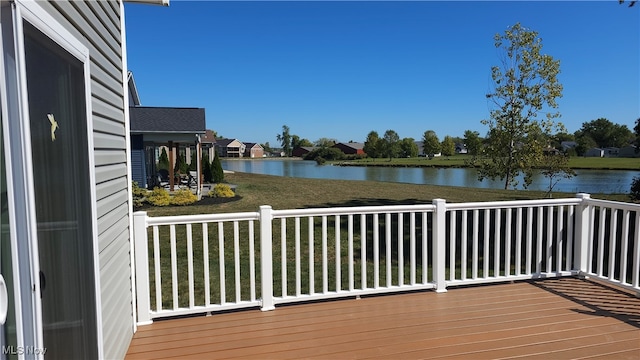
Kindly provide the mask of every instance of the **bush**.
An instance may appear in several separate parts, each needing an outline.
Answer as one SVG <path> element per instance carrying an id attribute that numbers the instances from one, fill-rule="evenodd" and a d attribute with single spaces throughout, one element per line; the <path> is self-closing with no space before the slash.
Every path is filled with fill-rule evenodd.
<path id="1" fill-rule="evenodd" d="M 180 189 L 176 191 L 175 191 L 170 201 L 172 205 L 180 205 L 180 206 L 192 204 L 197 201 L 197 196 L 192 193 L 190 189 Z"/>
<path id="2" fill-rule="evenodd" d="M 234 197 L 235 195 L 234 191 L 233 191 L 229 185 L 223 184 L 218 184 L 214 186 L 214 187 L 209 193 L 210 198 L 211 197 Z"/>
<path id="3" fill-rule="evenodd" d="M 141 207 L 146 200 L 147 190 L 139 187 L 137 182 L 133 180 L 132 185 L 132 186 L 133 208 Z"/>
<path id="4" fill-rule="evenodd" d="M 640 176 L 638 177 L 634 177 L 634 178 L 631 184 L 630 193 L 629 195 L 632 201 L 639 202 L 640 202 Z"/>
<path id="5" fill-rule="evenodd" d="M 167 206 L 171 204 L 171 198 L 169 194 L 165 189 L 159 187 L 155 187 L 147 197 L 147 202 L 155 206 Z"/>
<path id="6" fill-rule="evenodd" d="M 304 156 L 304 160 L 316 160 L 319 156 L 326 160 L 332 161 L 337 160 L 342 160 L 345 158 L 345 154 L 339 149 L 335 148 L 318 148 L 308 153 Z"/>
<path id="7" fill-rule="evenodd" d="M 219 155 L 217 154 L 216 153 L 211 166 L 212 175 L 212 179 L 214 183 L 220 183 L 224 181 L 224 171 L 223 171 Z"/>

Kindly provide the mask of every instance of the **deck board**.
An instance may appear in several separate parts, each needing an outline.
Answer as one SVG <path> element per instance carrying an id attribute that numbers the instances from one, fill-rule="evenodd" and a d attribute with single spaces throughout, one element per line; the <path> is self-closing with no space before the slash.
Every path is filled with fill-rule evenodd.
<path id="1" fill-rule="evenodd" d="M 447 293 L 437 294 L 431 291 L 282 306 L 268 312 L 250 310 L 180 319 L 157 321 L 151 325 L 139 327 L 132 341 L 126 359 L 141 359 L 186 358 L 201 359 L 227 358 L 292 359 L 306 358 L 329 359 L 384 359 L 461 358 L 476 359 L 494 358 L 561 359 L 565 358 L 640 359 L 640 299 L 630 294 L 596 282 L 575 278 L 563 278 L 450 289 Z"/>

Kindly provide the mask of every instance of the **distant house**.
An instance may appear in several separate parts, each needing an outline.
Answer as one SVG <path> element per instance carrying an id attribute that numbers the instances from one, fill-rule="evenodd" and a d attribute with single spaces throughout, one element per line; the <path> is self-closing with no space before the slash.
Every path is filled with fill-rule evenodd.
<path id="1" fill-rule="evenodd" d="M 573 141 L 562 141 L 561 144 L 562 150 L 565 152 L 571 149 L 573 149 L 577 146 L 577 142 Z"/>
<path id="2" fill-rule="evenodd" d="M 603 149 L 604 151 L 604 157 L 618 157 L 619 155 L 620 148 L 614 147 L 608 147 Z"/>
<path id="3" fill-rule="evenodd" d="M 634 145 L 630 145 L 622 148 L 620 148 L 618 156 L 620 157 L 629 158 L 640 157 L 640 152 L 638 152 L 638 148 Z"/>
<path id="4" fill-rule="evenodd" d="M 245 157 L 254 158 L 260 158 L 264 157 L 264 149 L 260 144 L 256 143 L 245 143 L 245 150 L 244 155 Z"/>
<path id="5" fill-rule="evenodd" d="M 334 148 L 340 149 L 342 152 L 348 155 L 365 155 L 364 148 L 364 143 L 350 142 L 348 143 L 338 143 L 332 146 Z"/>
<path id="6" fill-rule="evenodd" d="M 207 153 L 210 162 L 214 159 L 215 153 L 215 146 L 216 140 L 214 131 L 210 130 L 207 129 L 204 134 L 201 138 L 201 144 L 203 153 Z"/>
<path id="7" fill-rule="evenodd" d="M 215 148 L 220 157 L 239 158 L 243 157 L 245 153 L 246 145 L 237 139 L 216 139 Z"/>
<path id="8" fill-rule="evenodd" d="M 584 155 L 586 157 L 604 157 L 604 150 L 600 148 L 593 148 L 588 150 L 587 150 Z"/>
<path id="9" fill-rule="evenodd" d="M 298 147 L 292 150 L 292 156 L 297 157 L 303 157 L 310 152 L 316 149 L 318 147 Z"/>
<path id="10" fill-rule="evenodd" d="M 455 146 L 455 152 L 458 154 L 467 154 L 468 152 L 467 148 L 466 147 L 463 143 L 456 143 Z"/>

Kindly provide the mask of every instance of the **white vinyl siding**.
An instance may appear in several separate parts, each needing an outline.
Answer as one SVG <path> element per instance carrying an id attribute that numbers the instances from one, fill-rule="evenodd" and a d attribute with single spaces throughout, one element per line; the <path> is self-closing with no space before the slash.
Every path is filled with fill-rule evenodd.
<path id="1" fill-rule="evenodd" d="M 133 333 L 132 294 L 130 272 L 129 215 L 128 211 L 126 143 L 127 139 L 124 114 L 124 95 L 120 25 L 120 3 L 116 1 L 43 1 L 38 4 L 89 49 L 91 82 L 91 93 L 96 189 L 101 297 L 101 307 L 104 356 L 108 359 L 124 358 Z"/>

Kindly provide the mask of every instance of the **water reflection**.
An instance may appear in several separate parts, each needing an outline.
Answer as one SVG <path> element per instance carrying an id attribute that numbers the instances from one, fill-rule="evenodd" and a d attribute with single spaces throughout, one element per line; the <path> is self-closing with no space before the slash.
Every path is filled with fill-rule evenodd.
<path id="1" fill-rule="evenodd" d="M 321 166 L 312 161 L 269 159 L 259 160 L 222 160 L 222 165 L 224 169 L 233 171 L 291 177 L 352 180 L 365 180 L 421 184 L 444 185 L 468 187 L 501 189 L 505 184 L 501 181 L 478 181 L 476 169 L 456 168 L 412 168 L 390 167 L 344 167 L 327 165 Z M 639 175 L 639 171 L 603 170 L 576 170 L 577 176 L 570 179 L 563 179 L 554 187 L 554 191 L 562 192 L 611 193 L 628 193 L 633 177 Z M 548 178 L 538 174 L 534 179 L 529 189 L 546 191 L 548 187 Z M 523 178 L 518 178 L 520 184 Z"/>

